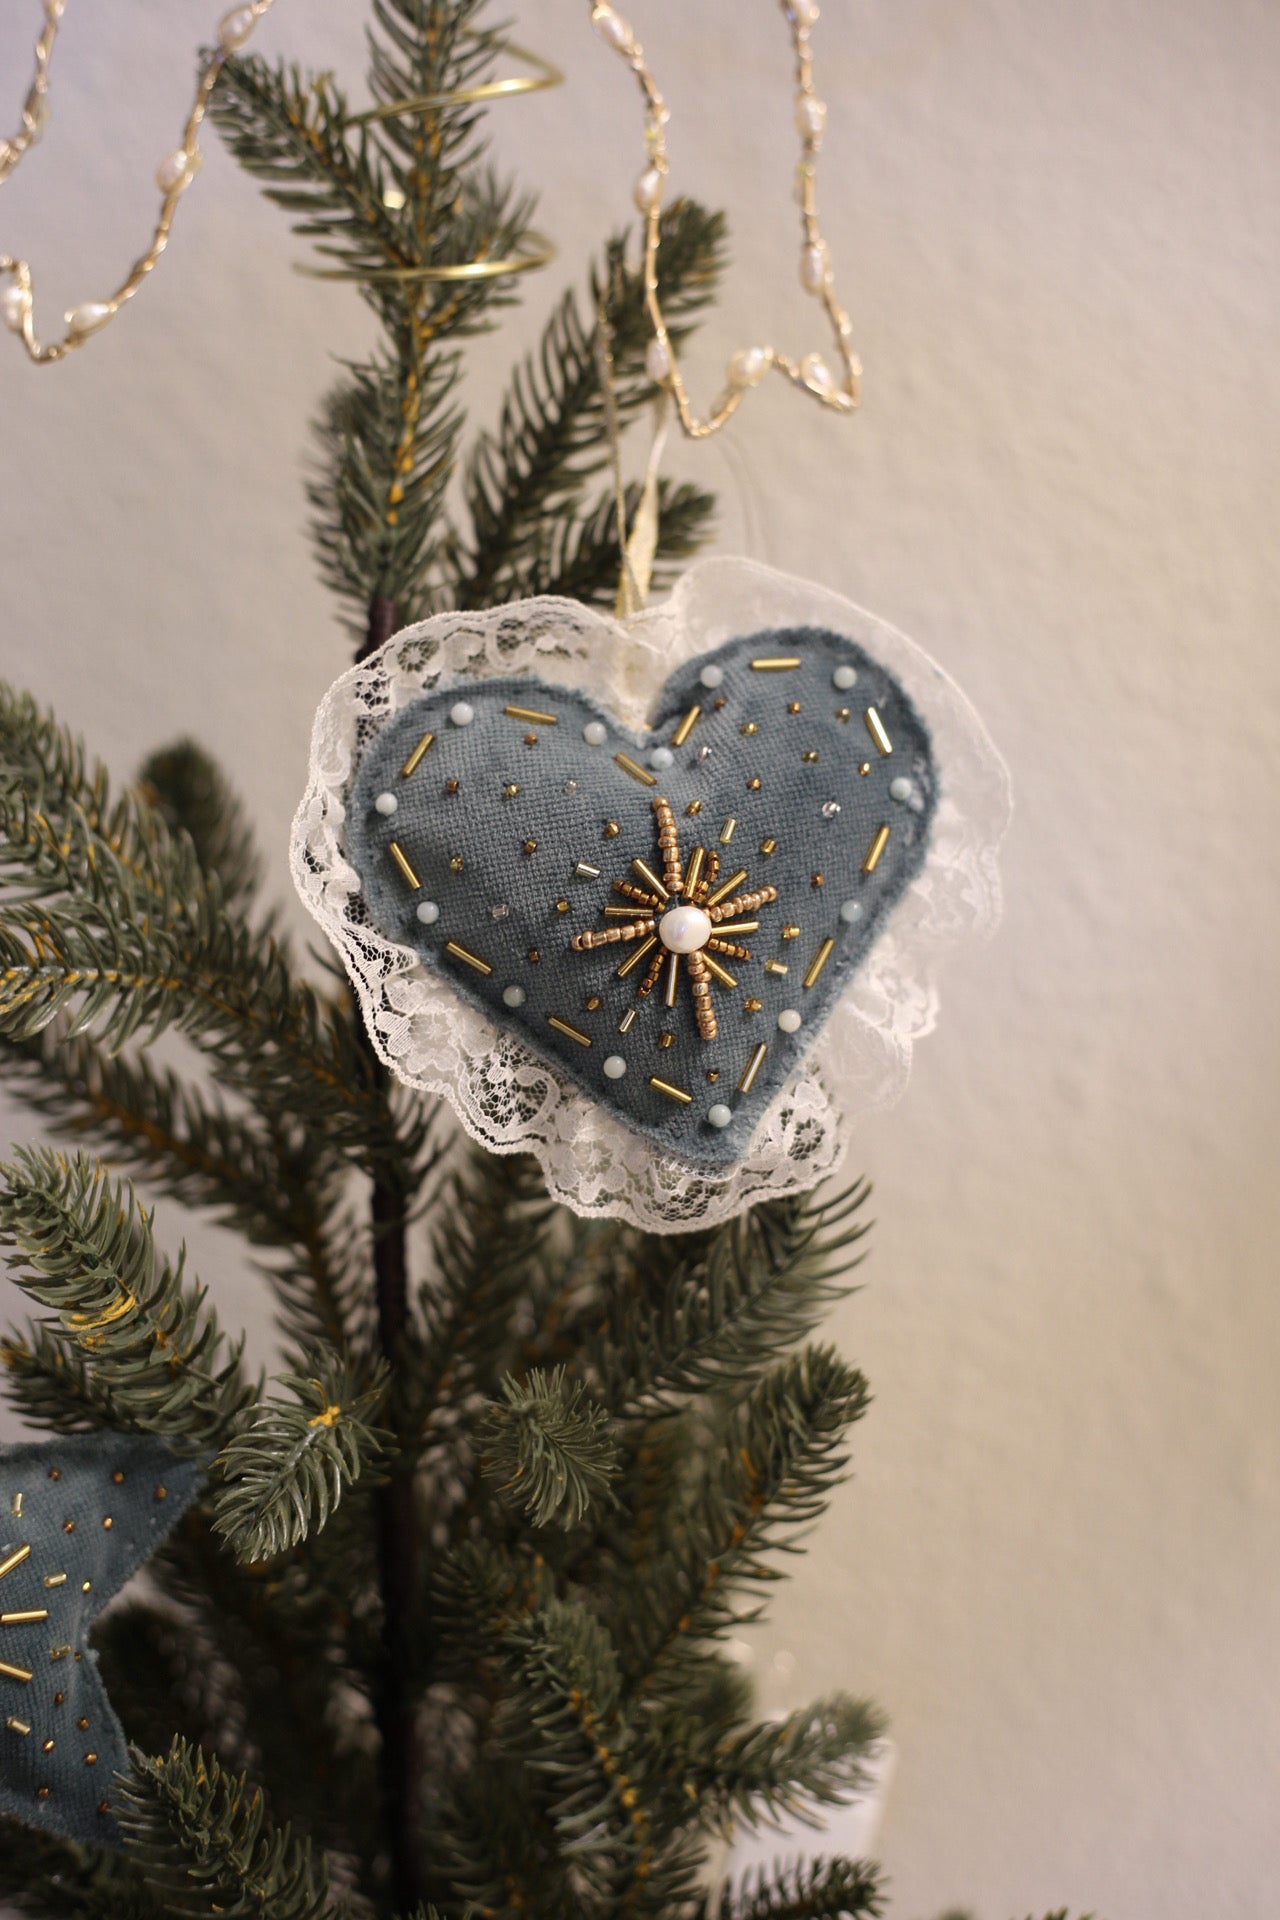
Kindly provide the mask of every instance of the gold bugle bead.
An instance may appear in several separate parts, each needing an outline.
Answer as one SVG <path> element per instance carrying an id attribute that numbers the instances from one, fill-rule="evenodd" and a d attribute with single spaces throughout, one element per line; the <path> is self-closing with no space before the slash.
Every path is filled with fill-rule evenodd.
<path id="1" fill-rule="evenodd" d="M 557 725 L 557 716 L 547 712 L 525 708 L 515 705 L 505 705 L 504 715 L 529 723 L 548 725 Z"/>
<path id="2" fill-rule="evenodd" d="M 667 888 L 645 861 L 638 857 L 632 860 L 632 870 L 637 873 L 660 902 L 664 904 L 669 900 L 670 896 Z"/>
<path id="3" fill-rule="evenodd" d="M 701 714 L 702 710 L 700 704 L 695 704 L 683 718 L 672 737 L 671 743 L 673 747 L 680 747 L 684 745 Z"/>
<path id="4" fill-rule="evenodd" d="M 675 1007 L 678 993 L 680 957 L 677 953 L 673 952 L 666 957 L 666 977 L 663 984 L 663 1003 L 667 1008 Z"/>
<path id="5" fill-rule="evenodd" d="M 701 881 L 706 859 L 706 849 L 700 845 L 692 850 L 684 875 L 683 891 L 685 898 L 693 898 Z"/>
<path id="6" fill-rule="evenodd" d="M 408 778 L 413 774 L 424 756 L 433 744 L 435 736 L 432 731 L 425 731 L 419 739 L 401 767 L 401 777 Z"/>
<path id="7" fill-rule="evenodd" d="M 0 1563 L 0 1579 L 2 1579 L 28 1558 L 31 1552 L 30 1544 L 23 1544 L 11 1551 Z"/>
<path id="8" fill-rule="evenodd" d="M 768 671 L 780 671 L 798 668 L 801 664 L 800 658 L 795 656 L 785 657 L 761 657 L 753 659 L 750 663 L 752 670 L 761 672 Z"/>
<path id="9" fill-rule="evenodd" d="M 874 706 L 869 706 L 864 713 L 864 721 L 868 732 L 881 756 L 889 756 L 892 752 L 892 746 L 882 720 Z"/>
<path id="10" fill-rule="evenodd" d="M 717 926 L 717 934 L 734 934 L 751 933 L 759 930 L 760 924 L 758 920 L 745 920 L 741 921 L 726 922 L 721 926 Z"/>
<path id="11" fill-rule="evenodd" d="M 657 785 L 656 776 L 640 766 L 626 754 L 620 752 L 614 755 L 615 763 L 625 772 L 642 784 L 650 787 Z"/>
<path id="12" fill-rule="evenodd" d="M 493 969 L 491 965 L 458 943 L 451 940 L 446 943 L 445 950 L 447 954 L 485 976 L 491 975 Z"/>
<path id="13" fill-rule="evenodd" d="M 589 1048 L 592 1044 L 590 1036 L 584 1033 L 557 1015 L 547 1015 L 548 1024 L 554 1029 L 572 1040 L 584 1048 Z"/>
<path id="14" fill-rule="evenodd" d="M 737 1091 L 741 1094 L 750 1093 L 768 1050 L 767 1042 L 760 1042 L 756 1046 L 749 1058 L 737 1086 Z"/>
<path id="15" fill-rule="evenodd" d="M 740 869 L 719 885 L 708 897 L 706 904 L 708 910 L 714 909 L 723 899 L 728 897 L 747 876 L 747 869 Z"/>
<path id="16" fill-rule="evenodd" d="M 807 989 L 815 984 L 826 964 L 835 945 L 835 938 L 827 937 L 820 945 L 802 979 L 802 986 Z"/>
<path id="17" fill-rule="evenodd" d="M 890 837 L 890 827 L 883 823 L 876 831 L 862 865 L 862 873 L 869 874 L 874 872 Z"/>
<path id="18" fill-rule="evenodd" d="M 708 971 L 721 985 L 731 989 L 737 986 L 737 981 L 719 962 L 712 958 L 707 950 L 703 948 L 702 957 Z"/>
<path id="19" fill-rule="evenodd" d="M 692 1103 L 692 1095 L 656 1076 L 651 1076 L 649 1080 L 649 1086 L 677 1104 L 688 1105 Z"/>
<path id="20" fill-rule="evenodd" d="M 650 934 L 616 970 L 616 977 L 621 979 L 627 977 L 652 951 L 658 944 L 656 934 Z"/>
<path id="21" fill-rule="evenodd" d="M 397 842 L 393 840 L 388 844 L 388 850 L 406 883 L 414 891 L 420 890 L 421 883 L 407 856 Z"/>

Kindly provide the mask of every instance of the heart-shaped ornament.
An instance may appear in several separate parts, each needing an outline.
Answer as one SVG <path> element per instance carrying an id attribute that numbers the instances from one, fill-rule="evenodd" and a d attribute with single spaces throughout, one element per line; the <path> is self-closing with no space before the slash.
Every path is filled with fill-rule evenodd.
<path id="1" fill-rule="evenodd" d="M 904 925 L 957 920 L 958 889 L 928 867 L 963 872 L 971 920 L 994 916 L 972 881 L 991 848 L 939 799 L 935 734 L 964 735 L 970 782 L 978 758 L 997 835 L 1008 807 L 1002 769 L 961 697 L 909 643 L 832 596 L 740 562 L 696 567 L 666 606 L 625 627 L 563 600 L 530 601 L 484 614 L 442 615 L 402 634 L 334 687 L 317 723 L 311 788 L 295 824 L 295 869 L 304 897 L 344 952 L 378 1049 L 403 1079 L 451 1098 L 469 1130 L 490 1147 L 538 1152 L 554 1192 L 583 1211 L 619 1211 L 652 1228 L 708 1222 L 763 1194 L 812 1185 L 839 1157 L 841 1096 L 871 1104 L 902 1079 L 911 1036 L 931 1024 L 931 994 L 914 982 L 904 990 L 895 905 L 917 896 Z"/>
<path id="2" fill-rule="evenodd" d="M 629 729 L 585 694 L 540 679 L 496 677 L 426 694 L 401 711 L 364 753 L 351 793 L 349 848 L 373 925 L 449 978 L 452 987 L 654 1145 L 700 1168 L 740 1161 L 765 1110 L 817 1039 L 841 990 L 923 858 L 934 798 L 928 734 L 903 690 L 858 644 L 830 630 L 807 628 L 760 631 L 680 667 L 659 693 L 650 728 Z"/>

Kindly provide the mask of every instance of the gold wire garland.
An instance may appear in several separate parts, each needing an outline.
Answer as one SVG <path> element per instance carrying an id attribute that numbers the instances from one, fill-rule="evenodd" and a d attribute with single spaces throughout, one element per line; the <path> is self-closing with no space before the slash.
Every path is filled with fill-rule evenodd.
<path id="1" fill-rule="evenodd" d="M 65 314 L 67 331 L 61 340 L 43 343 L 35 332 L 32 272 L 27 260 L 0 252 L 0 279 L 9 278 L 0 296 L 0 321 L 21 338 L 30 360 L 37 364 L 56 364 L 106 326 L 156 266 L 167 245 L 177 205 L 201 165 L 198 136 L 214 88 L 228 57 L 242 48 L 274 0 L 249 0 L 224 15 L 217 30 L 217 43 L 203 65 L 179 146 L 162 162 L 156 177 L 163 198 L 150 244 L 107 300 L 82 302 Z M 416 112 L 519 96 L 559 85 L 564 77 L 556 67 L 501 36 L 474 33 L 475 38 L 530 64 L 532 73 L 479 82 L 471 87 L 384 104 L 350 118 L 349 125 L 366 125 Z M 446 266 L 359 270 L 301 267 L 297 270 L 321 279 L 398 282 L 475 282 L 531 271 L 553 260 L 556 250 L 543 235 L 529 231 L 516 254 L 501 259 L 478 259 Z M 34 74 L 22 107 L 19 132 L 0 142 L 0 186 L 43 132 L 47 114 L 50 62 L 67 0 L 41 0 L 45 21 L 35 45 Z"/>
<path id="2" fill-rule="evenodd" d="M 820 354 L 808 352 L 798 362 L 772 345 L 741 348 L 728 361 L 726 385 L 705 419 L 693 412 L 663 314 L 658 277 L 662 204 L 669 164 L 666 137 L 669 112 L 633 27 L 607 0 L 588 0 L 591 21 L 601 39 L 624 61 L 636 79 L 644 103 L 647 167 L 635 185 L 634 200 L 645 221 L 644 280 L 646 310 L 652 331 L 646 366 L 655 384 L 671 393 L 682 430 L 690 438 L 706 438 L 724 426 L 737 410 L 745 394 L 772 368 L 828 409 L 848 413 L 859 403 L 861 366 L 852 346 L 851 320 L 837 297 L 828 249 L 819 224 L 816 196 L 816 164 L 827 112 L 814 86 L 811 33 L 820 13 L 816 0 L 779 0 L 791 37 L 797 91 L 795 121 L 801 144 L 798 184 L 802 237 L 800 275 L 803 288 L 819 300 L 829 320 L 843 374 L 838 380 Z"/>

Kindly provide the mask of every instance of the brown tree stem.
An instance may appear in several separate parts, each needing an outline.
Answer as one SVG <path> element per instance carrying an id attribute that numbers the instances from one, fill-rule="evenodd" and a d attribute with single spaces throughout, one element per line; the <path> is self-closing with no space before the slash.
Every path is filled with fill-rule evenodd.
<path id="1" fill-rule="evenodd" d="M 383 1612 L 381 1660 L 374 1705 L 381 1738 L 381 1772 L 394 1904 L 402 1914 L 412 1914 L 425 1894 L 417 1843 L 421 1762 L 416 1735 L 416 1698 L 409 1679 L 415 1665 L 414 1630 L 418 1608 L 419 1530 L 412 1468 L 399 1463 L 375 1495 L 378 1563 Z M 409 1323 L 406 1196 L 395 1182 L 374 1175 L 371 1209 L 378 1345 L 392 1373 L 388 1417 L 398 1439 L 408 1441 L 399 1376 Z M 366 636 L 356 658 L 363 660 L 389 637 L 400 623 L 399 607 L 385 596 L 374 596 L 370 604 Z M 363 1040 L 371 1055 L 375 1054 L 366 1029 Z M 375 1071 L 385 1079 L 386 1069 L 375 1059 Z M 400 1461 L 414 1457 L 406 1446 Z"/>

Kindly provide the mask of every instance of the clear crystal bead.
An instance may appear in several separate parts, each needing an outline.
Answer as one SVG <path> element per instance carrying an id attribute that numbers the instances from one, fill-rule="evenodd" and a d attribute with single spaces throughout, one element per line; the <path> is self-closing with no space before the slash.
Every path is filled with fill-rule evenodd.
<path id="1" fill-rule="evenodd" d="M 821 812 L 824 818 L 831 819 L 840 814 L 841 806 L 838 801 L 831 799 L 824 803 L 821 808 Z"/>
<path id="2" fill-rule="evenodd" d="M 576 780 L 570 779 L 564 783 L 563 790 L 566 794 L 575 794 L 578 790 L 578 784 Z"/>
<path id="3" fill-rule="evenodd" d="M 496 921 L 501 921 L 508 917 L 511 909 L 507 903 L 496 903 L 491 908 L 491 912 L 492 918 Z"/>
<path id="4" fill-rule="evenodd" d="M 698 762 L 706 762 L 712 755 L 713 750 L 709 745 L 704 745 L 697 750 L 696 758 Z"/>

